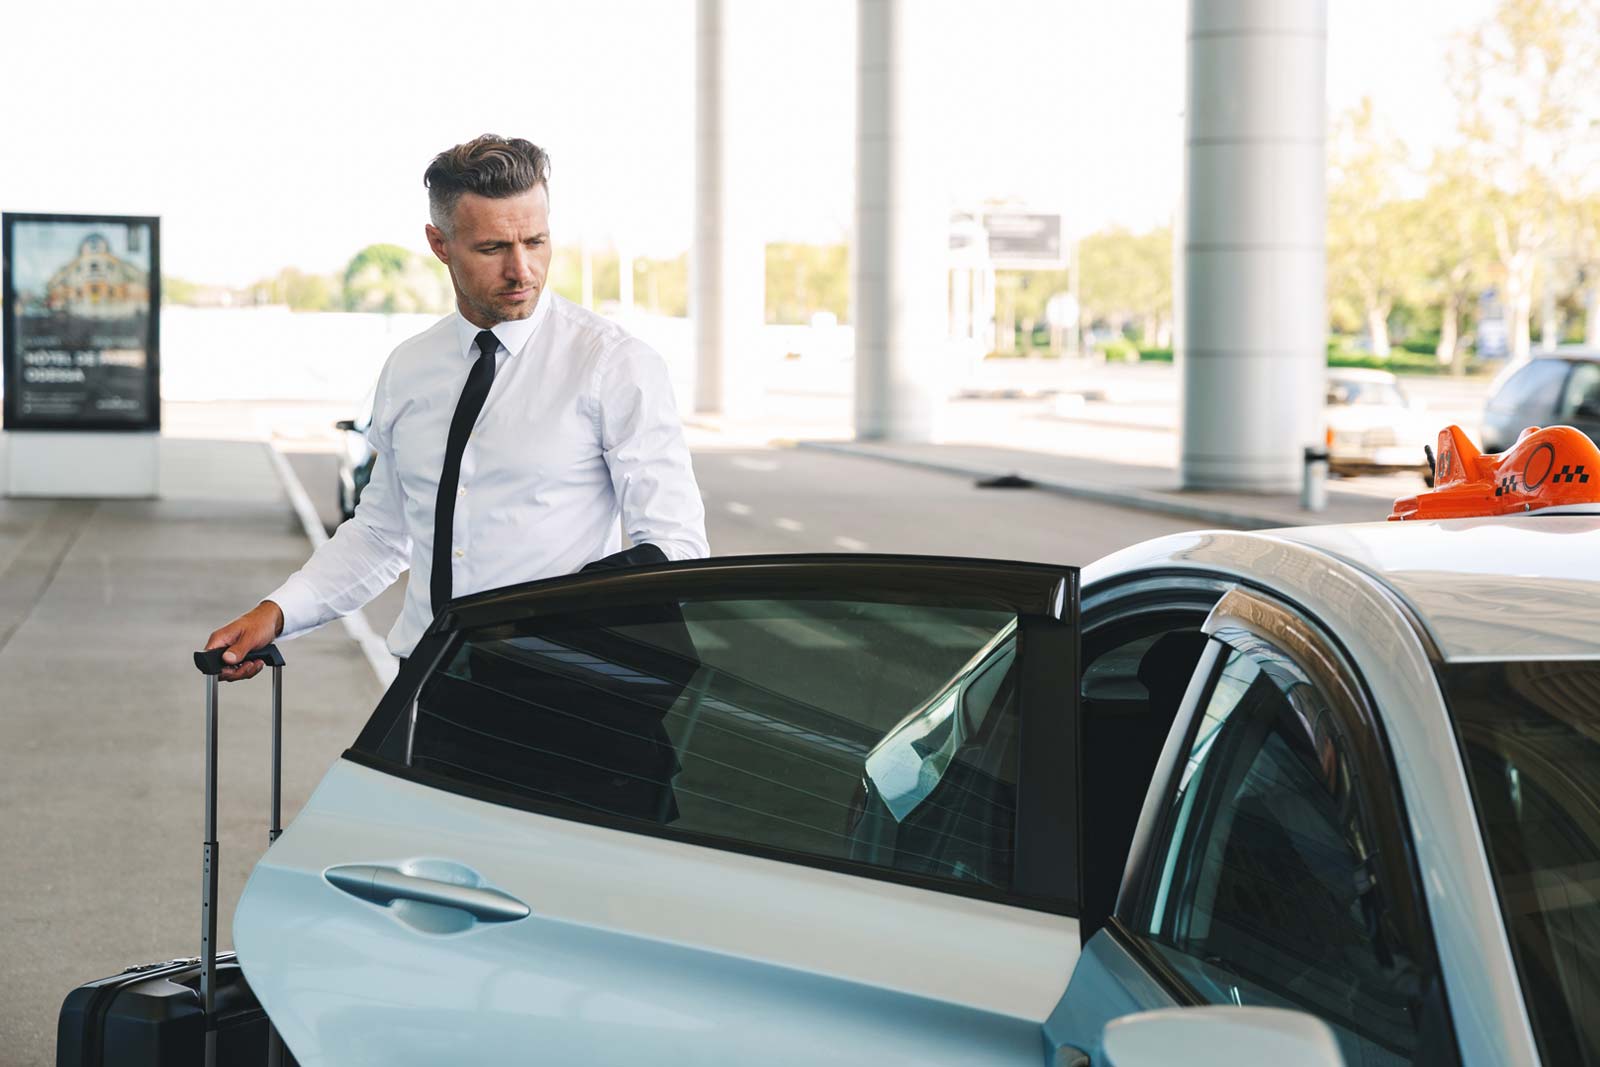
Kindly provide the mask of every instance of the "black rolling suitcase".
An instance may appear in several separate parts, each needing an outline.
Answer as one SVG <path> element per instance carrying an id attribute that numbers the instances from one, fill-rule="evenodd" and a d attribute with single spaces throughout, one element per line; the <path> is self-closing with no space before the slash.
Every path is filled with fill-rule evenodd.
<path id="1" fill-rule="evenodd" d="M 201 956 L 133 967 L 121 974 L 81 986 L 67 995 L 58 1018 L 57 1067 L 277 1067 L 294 1064 L 247 984 L 233 954 L 216 952 L 217 872 L 217 676 L 223 668 L 220 651 L 195 653 L 195 664 L 206 677 L 205 836 L 203 862 Z M 270 644 L 246 657 L 272 666 L 272 791 L 269 845 L 281 834 L 281 763 L 282 655 Z"/>

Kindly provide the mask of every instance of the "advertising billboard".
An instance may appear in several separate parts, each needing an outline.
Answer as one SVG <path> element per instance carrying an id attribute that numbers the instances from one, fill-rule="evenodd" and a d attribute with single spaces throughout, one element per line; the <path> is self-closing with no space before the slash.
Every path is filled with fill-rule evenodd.
<path id="1" fill-rule="evenodd" d="M 27 214 L 7 213 L 0 217 L 0 245 L 3 249 L 4 344 L 3 349 L 4 429 L 12 430 L 152 431 L 160 428 L 159 357 L 159 219 L 150 217 Z"/>

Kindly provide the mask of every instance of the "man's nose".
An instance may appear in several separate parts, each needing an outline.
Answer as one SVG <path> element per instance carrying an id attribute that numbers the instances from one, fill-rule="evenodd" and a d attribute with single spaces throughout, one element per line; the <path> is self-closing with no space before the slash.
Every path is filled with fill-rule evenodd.
<path id="1" fill-rule="evenodd" d="M 512 252 L 506 261 L 505 274 L 509 280 L 519 281 L 531 279 L 532 256 L 530 252 L 520 246 L 513 246 Z"/>

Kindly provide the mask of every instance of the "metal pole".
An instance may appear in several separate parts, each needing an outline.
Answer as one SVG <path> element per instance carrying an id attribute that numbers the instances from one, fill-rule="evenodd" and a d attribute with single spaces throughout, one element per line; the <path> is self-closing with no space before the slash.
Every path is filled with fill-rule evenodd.
<path id="1" fill-rule="evenodd" d="M 282 666 L 273 666 L 271 740 L 271 816 L 269 832 L 269 848 L 281 834 L 282 734 Z M 267 1067 L 283 1067 L 283 1046 L 281 1038 L 269 1018 L 268 1026 Z"/>
<path id="2" fill-rule="evenodd" d="M 202 928 L 200 989 L 205 1022 L 205 1062 L 208 1067 L 214 1067 L 216 1061 L 215 970 L 218 880 L 217 803 L 217 779 L 218 677 L 209 674 L 206 679 L 205 804 L 205 839 L 203 847 Z"/>
<path id="3" fill-rule="evenodd" d="M 1329 453 L 1327 449 L 1308 445 L 1303 452 L 1303 467 L 1300 505 L 1303 510 L 1320 511 L 1325 510 L 1327 501 L 1326 482 L 1329 464 Z"/>
<path id="4" fill-rule="evenodd" d="M 269 832 L 269 847 L 281 835 L 282 723 L 282 667 L 273 666 L 273 675 L 271 741 L 271 818 Z"/>

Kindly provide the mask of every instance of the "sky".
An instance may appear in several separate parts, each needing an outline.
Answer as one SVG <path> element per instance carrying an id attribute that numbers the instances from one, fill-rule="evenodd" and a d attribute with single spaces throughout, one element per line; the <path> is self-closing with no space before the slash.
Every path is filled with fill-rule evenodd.
<path id="1" fill-rule="evenodd" d="M 636 255 L 675 255 L 689 246 L 693 213 L 695 0 L 453 0 L 452 4 L 354 0 L 150 0 L 53 0 L 8 10 L 0 82 L 0 206 L 3 210 L 161 215 L 163 271 L 192 280 L 240 286 L 286 267 L 336 271 L 362 246 L 383 240 L 425 251 L 423 169 L 437 151 L 486 131 L 532 139 L 552 154 L 552 234 L 557 243 L 626 244 Z M 1181 176 L 1186 0 L 919 0 L 916 11 L 934 54 L 925 102 L 948 132 L 938 175 L 954 206 L 1005 197 L 1063 213 L 1079 234 L 1113 224 L 1141 229 L 1171 221 Z M 759 118 L 742 150 L 760 163 L 758 215 L 765 240 L 846 241 L 853 205 L 855 0 L 738 0 L 750 64 L 738 100 Z M 1454 127 L 1445 56 L 1452 38 L 1486 15 L 1492 0 L 1330 0 L 1328 78 L 1330 115 L 1371 96 L 1386 126 L 1423 155 Z"/>

